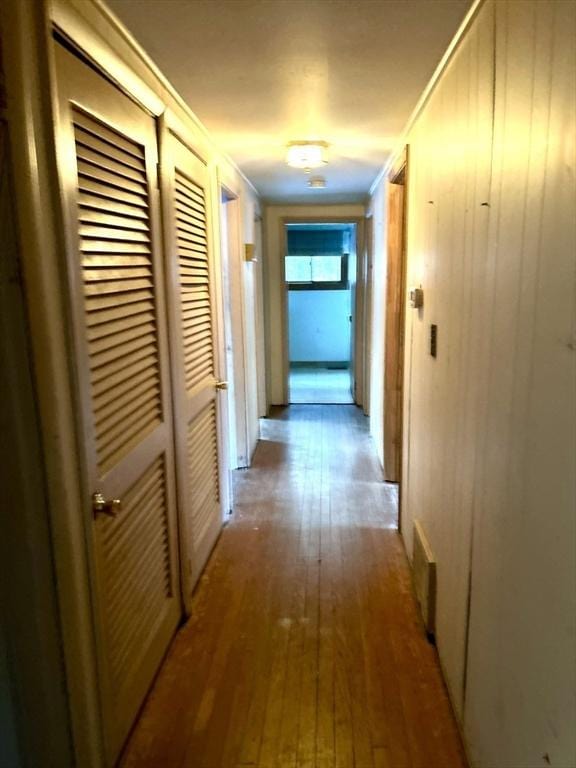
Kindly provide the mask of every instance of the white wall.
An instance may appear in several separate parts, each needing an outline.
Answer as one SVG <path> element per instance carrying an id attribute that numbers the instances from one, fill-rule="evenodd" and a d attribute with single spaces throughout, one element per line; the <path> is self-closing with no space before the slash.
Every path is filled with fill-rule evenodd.
<path id="1" fill-rule="evenodd" d="M 382 466 L 384 466 L 384 375 L 385 309 L 387 257 L 386 246 L 387 239 L 385 182 L 377 186 L 368 206 L 368 213 L 372 218 L 372 276 L 371 299 L 369 310 L 371 314 L 369 321 L 371 329 L 369 372 L 369 416 L 370 430 L 378 457 Z"/>
<path id="2" fill-rule="evenodd" d="M 351 324 L 349 320 L 351 307 L 349 290 L 326 291 L 291 290 L 289 294 L 289 353 L 290 361 L 303 362 L 342 362 L 350 360 L 350 334 Z"/>
<path id="3" fill-rule="evenodd" d="M 255 252 L 258 261 L 249 262 L 243 261 L 242 267 L 244 295 L 244 312 L 246 399 L 247 437 L 248 445 L 246 465 L 249 465 L 259 437 L 259 411 L 258 398 L 259 376 L 258 365 L 264 363 L 257 354 L 262 332 L 259 322 L 259 315 L 262 299 L 261 295 L 262 283 L 258 278 L 261 268 L 261 253 Z M 260 217 L 260 203 L 254 191 L 244 182 L 243 205 L 243 241 L 241 245 L 242 259 L 244 255 L 244 244 L 257 244 L 255 225 L 256 219 Z"/>
<path id="4" fill-rule="evenodd" d="M 350 204 L 351 205 L 267 206 L 264 214 L 265 236 L 265 251 L 264 255 L 267 290 L 266 302 L 267 324 L 267 333 L 266 346 L 267 350 L 268 394 L 270 404 L 286 404 L 287 398 L 285 383 L 287 375 L 283 335 L 285 316 L 283 264 L 284 254 L 284 235 L 283 218 L 309 218 L 320 221 L 327 218 L 333 218 L 343 221 L 359 217 L 364 218 L 365 210 L 364 205 Z"/>
<path id="5" fill-rule="evenodd" d="M 484 768 L 530 768 L 548 765 L 570 768 L 576 764 L 576 584 L 575 401 L 574 285 L 576 262 L 575 112 L 576 76 L 576 3 L 550 0 L 502 0 L 484 3 L 409 133 L 408 218 L 408 285 L 423 283 L 424 310 L 407 310 L 406 350 L 405 429 L 402 499 L 403 534 L 410 553 L 414 518 L 421 519 L 438 563 L 437 643 L 443 668 L 473 763 Z M 438 324 L 438 358 L 428 354 L 429 324 Z M 382 214 L 384 183 L 372 200 L 375 214 Z M 376 238 L 384 241 L 384 225 Z"/>
<path id="6" fill-rule="evenodd" d="M 259 435 L 259 411 L 258 394 L 260 371 L 259 366 L 264 364 L 263 354 L 258 355 L 258 345 L 263 346 L 263 330 L 261 326 L 262 282 L 260 275 L 261 267 L 260 242 L 256 255 L 257 261 L 246 262 L 245 257 L 245 243 L 256 244 L 256 222 L 260 215 L 259 201 L 254 191 L 232 167 L 220 166 L 218 182 L 233 198 L 219 207 L 218 239 L 222 243 L 216 243 L 217 259 L 226 275 L 227 286 L 223 286 L 223 301 L 228 303 L 222 312 L 222 326 L 227 324 L 226 353 L 226 366 L 222 368 L 221 376 L 228 379 L 229 388 L 227 393 L 230 454 L 230 465 L 232 469 L 249 466 Z"/>

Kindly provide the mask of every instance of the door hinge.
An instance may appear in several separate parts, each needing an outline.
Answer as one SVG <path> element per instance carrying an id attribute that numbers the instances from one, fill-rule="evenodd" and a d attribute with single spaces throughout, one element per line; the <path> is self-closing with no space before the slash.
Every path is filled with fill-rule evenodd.
<path id="1" fill-rule="evenodd" d="M 156 187 L 159 191 L 160 189 L 160 164 L 158 161 L 156 164 Z"/>

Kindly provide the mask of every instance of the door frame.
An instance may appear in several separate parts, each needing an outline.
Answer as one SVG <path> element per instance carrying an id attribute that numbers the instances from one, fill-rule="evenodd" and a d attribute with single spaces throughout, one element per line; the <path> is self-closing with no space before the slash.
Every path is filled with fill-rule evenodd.
<path id="1" fill-rule="evenodd" d="M 364 340 L 364 353 L 363 402 L 363 411 L 366 416 L 370 415 L 371 380 L 372 370 L 372 322 L 373 300 L 373 257 L 374 253 L 373 232 L 374 220 L 371 213 L 365 217 L 364 258 L 364 313 L 363 318 Z"/>
<path id="2" fill-rule="evenodd" d="M 37 404 L 38 393 L 33 373 L 32 342 L 25 295 L 31 287 L 23 282 L 21 248 L 17 238 L 18 220 L 23 215 L 18 200 L 15 205 L 14 160 L 9 141 L 8 126 L 13 114 L 0 108 L 0 236 L 4 245 L 3 256 L 0 260 L 0 294 L 3 310 L 0 326 L 0 420 L 3 426 L 3 443 L 0 447 L 3 501 L 7 509 L 17 513 L 4 516 L 0 556 L 8 578 L 0 581 L 0 598 L 3 608 L 3 624 L 0 630 L 0 695 L 6 750 L 4 756 L 10 766 L 33 765 L 41 754 L 48 754 L 55 764 L 65 766 L 72 764 L 72 749 L 69 716 L 66 694 L 64 661 L 61 650 L 62 635 L 58 620 L 58 605 L 44 457 L 42 453 L 42 436 Z"/>
<path id="3" fill-rule="evenodd" d="M 287 254 L 287 224 L 324 224 L 328 223 L 347 224 L 354 224 L 356 228 L 356 251 L 357 273 L 356 278 L 353 326 L 351 330 L 351 336 L 353 355 L 351 362 L 352 388 L 354 404 L 358 403 L 357 383 L 358 379 L 357 374 L 358 359 L 363 359 L 365 348 L 365 333 L 360 339 L 357 329 L 363 327 L 361 309 L 357 300 L 359 289 L 359 277 L 365 273 L 357 268 L 364 249 L 365 237 L 364 216 L 307 216 L 285 216 L 280 218 L 279 224 L 280 228 L 281 260 L 281 308 L 282 364 L 282 391 L 283 401 L 286 405 L 290 404 L 289 378 L 290 372 L 289 345 L 289 317 L 288 284 L 285 278 L 285 258 Z M 357 355 L 358 344 L 362 350 L 362 354 Z"/>
<path id="4" fill-rule="evenodd" d="M 248 426 L 248 407 L 246 373 L 246 328 L 245 305 L 244 262 L 242 250 L 243 234 L 241 215 L 242 207 L 241 194 L 219 177 L 218 186 L 220 247 L 220 262 L 222 278 L 222 306 L 223 332 L 225 352 L 225 367 L 229 388 L 229 407 L 233 412 L 235 440 L 229 458 L 228 467 L 232 470 L 246 467 L 250 465 Z M 228 363 L 228 344 L 231 344 L 232 371 Z M 222 238 L 224 219 L 226 236 Z M 226 304 L 229 308 L 230 314 L 226 312 Z M 229 491 L 232 497 L 232 484 Z"/>
<path id="5" fill-rule="evenodd" d="M 68 303 L 62 288 L 66 280 L 66 232 L 56 156 L 57 123 L 54 43 L 47 3 L 23 3 L 18 0 L 6 0 L 2 3 L 1 16 L 6 53 L 5 83 L 11 95 L 8 118 L 14 173 L 14 198 L 21 264 L 24 277 L 30 353 L 34 378 L 37 414 L 40 426 L 41 455 L 46 475 L 45 497 L 55 574 L 54 584 L 57 595 L 57 606 L 46 601 L 42 609 L 53 626 L 60 628 L 62 646 L 58 649 L 66 672 L 59 685 L 68 700 L 66 727 L 70 729 L 70 739 L 76 763 L 91 768 L 101 768 L 105 763 L 95 631 L 91 606 L 93 579 L 86 537 L 92 522 L 83 485 L 84 471 L 79 457 L 80 427 L 78 422 L 77 383 L 68 318 Z M 35 694 L 49 706 L 56 691 L 39 687 L 40 680 L 35 680 Z M 39 542 L 44 522 L 41 514 L 36 514 L 31 533 Z M 31 542 L 29 538 L 22 550 L 23 558 Z"/>
<path id="6" fill-rule="evenodd" d="M 401 211 L 402 222 L 400 226 L 401 240 L 400 253 L 392 252 L 390 238 L 390 197 L 387 193 L 387 210 L 388 236 L 386 248 L 386 279 L 385 324 L 383 428 L 384 452 L 384 469 L 386 481 L 397 483 L 400 490 L 402 485 L 402 464 L 404 437 L 403 405 L 404 401 L 404 362 L 406 311 L 407 237 L 409 147 L 406 145 L 396 158 L 387 176 L 387 191 L 393 186 L 403 186 L 403 193 Z M 385 391 L 397 390 L 395 413 L 391 410 L 394 406 L 388 402 Z M 391 421 L 394 425 L 394 435 L 390 435 L 390 429 L 386 427 Z M 401 518 L 401 504 L 399 499 L 398 521 L 400 530 Z M 395 327 L 390 329 L 392 321 Z M 394 448 L 394 438 L 397 442 Z"/>

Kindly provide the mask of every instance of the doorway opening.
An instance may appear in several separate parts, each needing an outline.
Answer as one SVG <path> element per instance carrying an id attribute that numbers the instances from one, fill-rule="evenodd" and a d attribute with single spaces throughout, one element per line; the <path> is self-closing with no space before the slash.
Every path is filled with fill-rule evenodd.
<path id="1" fill-rule="evenodd" d="M 248 465 L 248 448 L 244 332 L 245 325 L 243 299 L 243 265 L 239 244 L 241 240 L 240 229 L 240 203 L 238 195 L 220 185 L 220 216 L 221 312 L 224 340 L 224 358 L 221 362 L 221 369 L 225 374 L 223 385 L 227 390 L 227 397 L 223 398 L 221 433 L 221 439 L 226 451 L 225 464 L 227 471 L 226 508 L 230 514 L 233 507 L 233 471 Z"/>
<path id="2" fill-rule="evenodd" d="M 288 304 L 289 403 L 354 404 L 354 383 L 353 368 L 356 271 L 356 224 L 351 222 L 311 223 L 285 223 L 286 233 L 285 276 Z"/>

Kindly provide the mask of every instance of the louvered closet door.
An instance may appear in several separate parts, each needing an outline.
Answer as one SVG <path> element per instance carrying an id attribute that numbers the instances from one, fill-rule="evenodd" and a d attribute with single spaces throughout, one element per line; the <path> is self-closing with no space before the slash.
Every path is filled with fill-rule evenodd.
<path id="1" fill-rule="evenodd" d="M 220 531 L 223 519 L 221 506 L 218 433 L 218 398 L 224 396 L 216 388 L 216 319 L 213 280 L 213 268 L 209 229 L 208 174 L 205 164 L 177 138 L 166 129 L 163 135 L 161 164 L 162 168 L 164 216 L 169 276 L 168 281 L 174 291 L 169 301 L 173 309 L 171 334 L 176 416 L 175 422 L 179 495 L 184 522 L 180 553 L 184 561 L 185 599 L 189 597 Z"/>
<path id="2" fill-rule="evenodd" d="M 100 492 L 105 500 L 120 499 L 121 508 L 91 509 L 96 588 L 95 607 L 101 666 L 101 684 L 109 764 L 115 760 L 176 628 L 180 612 L 175 516 L 173 441 L 163 283 L 156 173 L 157 153 L 155 123 L 128 98 L 68 52 L 57 49 L 61 128 L 59 135 L 60 165 L 67 203 L 72 306 L 84 434 L 84 461 L 88 480 L 87 497 Z"/>

